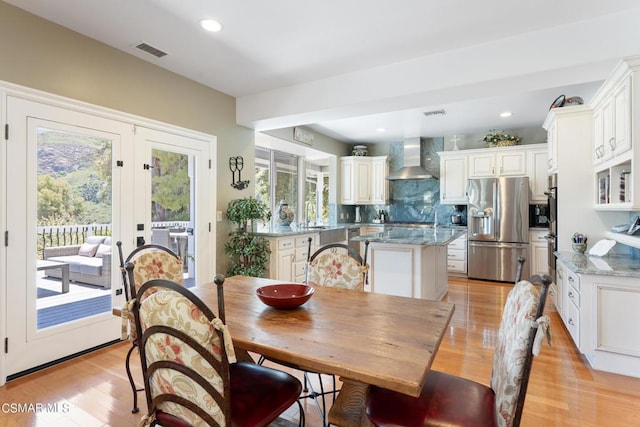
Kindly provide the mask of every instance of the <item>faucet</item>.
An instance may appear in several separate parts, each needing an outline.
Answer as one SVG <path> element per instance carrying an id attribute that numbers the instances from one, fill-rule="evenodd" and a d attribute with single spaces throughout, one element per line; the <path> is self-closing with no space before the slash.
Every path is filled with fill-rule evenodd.
<path id="1" fill-rule="evenodd" d="M 433 210 L 434 214 L 434 226 L 437 226 L 438 222 L 438 211 L 436 207 L 435 206 L 431 206 L 425 205 L 420 212 L 423 216 L 425 213 L 425 211 L 429 210 Z"/>

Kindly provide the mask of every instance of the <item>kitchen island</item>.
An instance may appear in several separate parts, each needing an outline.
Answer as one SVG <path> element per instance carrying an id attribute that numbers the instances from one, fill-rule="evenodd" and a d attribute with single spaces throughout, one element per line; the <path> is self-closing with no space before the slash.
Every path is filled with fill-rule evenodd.
<path id="1" fill-rule="evenodd" d="M 365 290 L 370 292 L 433 300 L 441 300 L 448 290 L 447 245 L 465 233 L 466 229 L 435 226 L 427 227 L 387 227 L 383 231 L 371 234 L 364 234 L 353 239 L 363 242 L 366 240 L 370 241 L 368 260 L 370 266 L 368 283 L 365 284 Z"/>

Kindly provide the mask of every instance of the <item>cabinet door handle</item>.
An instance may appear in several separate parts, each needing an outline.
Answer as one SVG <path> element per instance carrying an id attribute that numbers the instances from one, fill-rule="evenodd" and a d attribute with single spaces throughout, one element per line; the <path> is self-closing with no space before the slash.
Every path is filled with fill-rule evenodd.
<path id="1" fill-rule="evenodd" d="M 575 325 L 575 324 L 572 318 L 569 318 L 567 322 L 567 323 L 571 325 Z"/>
<path id="2" fill-rule="evenodd" d="M 569 276 L 568 279 L 569 282 L 573 283 L 574 281 L 573 277 Z"/>
<path id="3" fill-rule="evenodd" d="M 612 150 L 615 150 L 616 146 L 616 144 L 615 137 L 611 137 L 608 142 Z"/>
<path id="4" fill-rule="evenodd" d="M 574 298 L 574 294 L 571 292 L 569 292 L 568 295 L 568 297 L 572 299 Z"/>

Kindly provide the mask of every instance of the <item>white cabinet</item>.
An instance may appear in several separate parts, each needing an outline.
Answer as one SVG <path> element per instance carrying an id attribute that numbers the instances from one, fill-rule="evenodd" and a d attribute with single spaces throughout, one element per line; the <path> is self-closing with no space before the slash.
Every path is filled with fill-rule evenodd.
<path id="1" fill-rule="evenodd" d="M 631 76 L 626 74 L 621 82 L 618 82 L 608 95 L 601 100 L 596 99 L 598 103 L 594 105 L 594 141 L 593 156 L 594 164 L 598 165 L 624 153 L 632 148 L 631 133 Z"/>
<path id="2" fill-rule="evenodd" d="M 593 124 L 592 128 L 594 135 L 592 153 L 594 168 L 594 194 L 593 199 L 596 210 L 633 211 L 640 209 L 640 180 L 634 171 L 640 160 L 640 152 L 632 140 L 637 137 L 637 132 L 633 133 L 633 123 L 640 122 L 640 108 L 634 108 L 634 103 L 640 102 L 640 55 L 621 62 L 596 93 L 591 102 L 594 108 Z"/>
<path id="3" fill-rule="evenodd" d="M 544 236 L 548 234 L 548 230 L 531 230 L 530 233 L 529 256 L 529 260 L 528 260 L 530 268 L 529 270 L 531 274 L 549 274 L 548 263 L 548 246 L 547 241 Z"/>
<path id="4" fill-rule="evenodd" d="M 372 173 L 371 180 L 372 204 L 386 204 L 388 200 L 388 191 L 389 185 L 386 177 L 389 172 L 387 157 L 372 157 L 371 163 Z"/>
<path id="5" fill-rule="evenodd" d="M 468 175 L 467 168 L 467 155 L 459 152 L 440 153 L 440 200 L 441 204 L 467 204 L 466 188 Z"/>
<path id="6" fill-rule="evenodd" d="M 634 326 L 640 324 L 640 289 L 637 278 L 605 275 L 579 274 L 573 271 L 559 259 L 558 264 L 558 287 L 562 282 L 563 290 L 562 310 L 558 311 L 577 348 L 585 355 L 591 366 L 595 369 L 629 376 L 640 377 L 640 329 Z"/>
<path id="7" fill-rule="evenodd" d="M 357 156 L 349 156 L 340 158 L 341 168 L 341 193 L 340 200 L 342 204 L 353 205 L 380 204 L 386 203 L 388 196 L 388 184 L 386 177 L 388 174 L 388 161 L 386 156 L 375 157 Z"/>
<path id="8" fill-rule="evenodd" d="M 551 119 L 545 122 L 543 126 L 547 131 L 547 143 L 548 153 L 547 166 L 547 170 L 549 174 L 556 173 L 558 169 L 558 157 L 557 134 L 557 121 L 555 117 L 551 117 Z"/>
<path id="9" fill-rule="evenodd" d="M 445 204 L 467 204 L 466 188 L 468 178 L 508 176 L 529 176 L 531 195 L 530 201 L 543 203 L 548 200 L 544 194 L 547 188 L 547 144 L 531 144 L 529 145 L 476 149 L 457 151 L 438 152 L 440 159 L 440 203 Z"/>
<path id="10" fill-rule="evenodd" d="M 527 152 L 527 170 L 526 174 L 530 179 L 529 183 L 531 191 L 530 196 L 530 203 L 546 203 L 548 199 L 545 193 L 548 189 L 548 152 L 544 147 L 531 150 Z"/>
<path id="11" fill-rule="evenodd" d="M 511 150 L 507 151 L 494 151 L 492 152 L 487 152 L 469 155 L 469 178 L 475 178 L 479 177 L 518 176 L 526 175 L 526 151 L 515 151 Z"/>
<path id="12" fill-rule="evenodd" d="M 454 275 L 463 276 L 467 276 L 467 235 L 465 234 L 449 244 L 447 250 L 447 265 L 449 274 Z"/>
<path id="13" fill-rule="evenodd" d="M 308 239 L 312 238 L 311 251 L 316 250 L 319 242 L 319 233 L 310 233 L 308 234 L 292 235 L 280 237 L 266 237 L 270 244 L 271 251 L 267 274 L 268 278 L 291 282 L 304 282 L 305 267 L 308 251 Z"/>
<path id="14" fill-rule="evenodd" d="M 375 242 L 371 242 L 369 248 L 369 280 L 365 287 L 365 291 L 377 293 L 440 301 L 448 291 L 446 263 L 447 251 L 446 246 L 417 245 Z"/>

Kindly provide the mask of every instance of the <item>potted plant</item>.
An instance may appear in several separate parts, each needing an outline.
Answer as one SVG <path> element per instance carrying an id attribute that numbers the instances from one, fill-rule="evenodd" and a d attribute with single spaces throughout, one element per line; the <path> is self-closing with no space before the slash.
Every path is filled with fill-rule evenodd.
<path id="1" fill-rule="evenodd" d="M 521 139 L 518 135 L 509 134 L 503 131 L 498 132 L 492 128 L 488 134 L 484 136 L 483 140 L 486 144 L 487 147 L 494 147 L 509 146 L 518 145 Z"/>
<path id="2" fill-rule="evenodd" d="M 236 228 L 229 234 L 229 239 L 225 244 L 225 252 L 230 256 L 231 264 L 228 270 L 227 275 L 240 275 L 258 277 L 263 277 L 270 249 L 268 240 L 263 237 L 250 233 L 248 226 L 259 220 L 268 222 L 271 218 L 271 211 L 265 203 L 257 199 L 248 198 L 230 200 L 227 210 L 227 218 L 236 224 Z M 255 230 L 254 226 L 251 231 Z"/>

